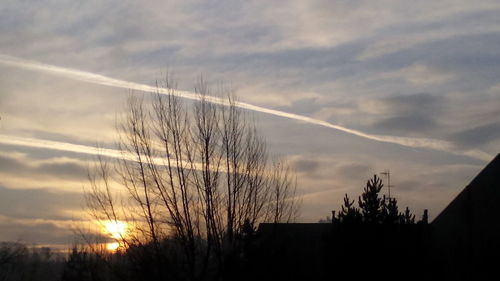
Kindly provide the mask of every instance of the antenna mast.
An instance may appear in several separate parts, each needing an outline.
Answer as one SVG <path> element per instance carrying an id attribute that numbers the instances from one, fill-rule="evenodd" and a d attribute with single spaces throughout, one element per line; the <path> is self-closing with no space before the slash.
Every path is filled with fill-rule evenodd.
<path id="1" fill-rule="evenodd" d="M 380 174 L 385 176 L 387 177 L 388 197 L 390 200 L 391 198 L 391 187 L 395 187 L 392 185 L 391 186 L 390 177 L 390 170 L 388 169 L 385 171 L 380 173 Z"/>

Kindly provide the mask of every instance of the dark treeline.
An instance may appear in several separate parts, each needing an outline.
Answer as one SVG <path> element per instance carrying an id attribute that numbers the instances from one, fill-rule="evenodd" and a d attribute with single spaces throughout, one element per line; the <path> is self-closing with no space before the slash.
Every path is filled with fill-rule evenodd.
<path id="1" fill-rule="evenodd" d="M 397 200 L 381 194 L 383 184 L 380 178 L 375 176 L 367 182 L 357 202 L 345 195 L 341 209 L 332 213 L 332 217 L 315 224 L 263 225 L 260 232 L 268 239 L 262 239 L 258 254 L 259 268 L 268 266 L 258 278 L 273 280 L 388 280 L 432 280 L 436 277 L 433 265 L 429 258 L 430 250 L 430 228 L 427 209 L 418 221 L 407 206 L 403 212 L 399 211 Z"/>
<path id="2" fill-rule="evenodd" d="M 362 194 L 358 198 L 356 208 L 346 193 L 344 203 L 337 215 L 333 211 L 332 227 L 329 239 L 326 243 L 329 254 L 325 257 L 325 261 L 328 265 L 343 269 L 337 276 L 347 277 L 351 276 L 356 279 L 362 278 L 368 280 L 373 279 L 398 280 L 428 280 L 437 277 L 430 275 L 429 249 L 430 243 L 430 228 L 428 224 L 428 211 L 424 210 L 421 218 L 417 220 L 415 216 L 407 206 L 403 212 L 399 210 L 397 199 L 381 195 L 381 191 L 384 186 L 381 179 L 374 175 L 366 184 Z"/>
<path id="3" fill-rule="evenodd" d="M 345 224 L 350 225 L 354 224 L 377 225 L 386 225 L 401 224 L 406 225 L 411 224 L 415 224 L 415 216 L 407 206 L 404 212 L 400 212 L 396 198 L 386 197 L 386 195 L 380 196 L 380 192 L 384 186 L 380 178 L 375 175 L 368 180 L 361 196 L 358 197 L 358 207 L 355 207 L 355 201 L 350 199 L 346 193 L 341 209 L 337 216 L 335 211 L 332 212 L 332 223 L 337 224 Z M 420 224 L 428 224 L 428 211 L 424 210 L 422 217 L 417 223 Z"/>
<path id="4" fill-rule="evenodd" d="M 427 261 L 428 249 L 428 234 L 427 211 L 418 222 L 408 208 L 400 212 L 395 198 L 388 198 L 380 194 L 383 186 L 382 181 L 374 175 L 367 183 L 356 204 L 346 194 L 344 204 L 338 212 L 333 212 L 333 216 L 328 223 L 319 223 L 261 224 L 257 232 L 248 222 L 235 235 L 235 239 L 229 251 L 223 252 L 225 263 L 222 269 L 217 262 L 204 262 L 194 268 L 204 274 L 193 274 L 186 271 L 186 260 L 180 240 L 174 236 L 164 239 L 159 243 L 136 244 L 115 253 L 90 247 L 76 247 L 63 259 L 54 257 L 49 250 L 34 252 L 19 244 L 4 245 L 0 253 L 0 280 L 62 280 L 66 281 L 107 280 L 195 280 L 192 276 L 203 276 L 202 280 L 307 280 L 362 279 L 382 278 L 387 280 L 404 279 L 408 280 L 427 279 L 430 265 Z M 200 249 L 211 245 L 200 238 L 197 242 Z M 216 256 L 206 256 L 207 260 L 220 258 Z"/>
<path id="5" fill-rule="evenodd" d="M 30 248 L 21 243 L 13 242 L 0 242 L 0 280 L 3 281 L 40 280 L 60 280 L 63 268 L 67 260 L 62 256 L 52 252 L 50 248 Z"/>
<path id="6" fill-rule="evenodd" d="M 0 244 L 0 281 L 48 280 L 53 281 L 85 281 L 104 280 L 108 281 L 131 280 L 232 280 L 243 279 L 241 275 L 246 266 L 247 254 L 254 249 L 253 241 L 256 233 L 249 227 L 237 234 L 238 247 L 225 254 L 225 258 L 227 266 L 223 268 L 209 267 L 196 269 L 205 271 L 202 279 L 193 279 L 193 274 L 186 271 L 186 260 L 180 242 L 175 238 L 165 239 L 158 244 L 149 243 L 131 246 L 125 250 L 111 252 L 98 245 L 89 245 L 75 246 L 67 253 L 52 252 L 49 248 L 31 248 L 21 243 L 10 243 L 4 242 Z M 200 247 L 206 246 L 207 242 L 199 240 Z M 206 264 L 216 265 L 215 261 Z M 217 258 L 212 256 L 208 259 Z"/>
<path id="7" fill-rule="evenodd" d="M 224 268 L 212 260 L 221 256 L 205 256 L 206 262 L 194 265 L 195 270 L 204 271 L 203 278 L 192 279 L 198 275 L 186 271 L 186 260 L 179 237 L 171 236 L 156 243 L 138 243 L 113 253 L 91 245 L 76 247 L 64 257 L 44 248 L 33 249 L 18 243 L 0 243 L 0 281 L 35 280 L 76 280 L 80 281 L 93 280 L 117 281 L 122 280 L 314 280 L 498 280 L 497 264 L 500 245 L 497 238 L 499 231 L 490 213 L 496 212 L 495 208 L 482 208 L 473 219 L 470 213 L 463 212 L 483 204 L 485 197 L 476 191 L 485 186 L 488 197 L 498 198 L 492 193 L 497 191 L 495 182 L 500 164 L 500 155 L 495 163 L 491 164 L 429 225 L 427 211 L 418 220 L 408 207 L 400 213 L 397 200 L 381 195 L 382 181 L 375 176 L 368 181 L 357 201 L 345 196 L 343 206 L 330 218 L 319 223 L 261 223 L 256 231 L 248 222 L 235 234 L 232 246 L 223 252 Z M 196 239 L 197 246 L 201 249 L 210 245 L 203 239 Z M 475 205 L 469 204 L 472 200 L 477 200 Z M 460 224 L 465 219 L 467 224 Z"/>

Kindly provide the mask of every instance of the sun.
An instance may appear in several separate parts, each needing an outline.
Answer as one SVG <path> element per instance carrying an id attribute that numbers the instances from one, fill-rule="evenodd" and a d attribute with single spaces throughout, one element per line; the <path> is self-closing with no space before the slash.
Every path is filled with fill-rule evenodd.
<path id="1" fill-rule="evenodd" d="M 120 221 L 116 220 L 118 221 L 105 221 L 102 223 L 103 227 L 103 231 L 112 238 L 115 239 L 120 239 L 125 237 L 127 233 L 127 224 L 124 222 Z"/>
<path id="2" fill-rule="evenodd" d="M 116 242 L 111 242 L 113 243 L 107 243 L 106 245 L 106 249 L 109 251 L 113 252 L 117 250 L 117 249 L 121 247 L 120 243 Z"/>
<path id="3" fill-rule="evenodd" d="M 111 238 L 115 239 L 115 242 L 107 243 L 105 245 L 107 250 L 112 252 L 116 251 L 123 246 L 121 241 L 126 237 L 128 231 L 128 227 L 127 223 L 117 220 L 110 220 L 106 221 L 99 221 L 102 228 L 102 232 L 109 236 Z"/>

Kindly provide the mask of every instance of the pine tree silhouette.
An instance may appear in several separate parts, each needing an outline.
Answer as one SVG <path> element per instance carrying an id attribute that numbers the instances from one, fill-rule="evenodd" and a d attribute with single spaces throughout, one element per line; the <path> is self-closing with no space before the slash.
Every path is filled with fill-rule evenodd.
<path id="1" fill-rule="evenodd" d="M 405 212 L 400 214 L 400 223 L 403 224 L 415 224 L 415 215 L 411 213 L 408 207 L 406 207 Z"/>
<path id="2" fill-rule="evenodd" d="M 421 219 L 421 220 L 417 222 L 420 224 L 428 224 L 428 211 L 429 210 L 425 209 Z"/>
<path id="3" fill-rule="evenodd" d="M 334 211 L 333 214 L 332 223 L 354 224 L 352 223 L 375 224 L 415 224 L 415 215 L 411 213 L 410 209 L 407 206 L 404 212 L 400 213 L 399 210 L 396 198 L 387 198 L 384 194 L 381 198 L 380 193 L 384 185 L 381 179 L 375 175 L 370 179 L 368 180 L 362 194 L 358 198 L 358 208 L 354 206 L 354 200 L 350 200 L 346 193 L 341 208 L 336 217 Z M 419 223 L 428 224 L 428 211 L 424 209 L 424 213 Z"/>
<path id="4" fill-rule="evenodd" d="M 383 218 L 382 217 L 383 212 L 384 200 L 378 196 L 383 186 L 382 180 L 375 175 L 372 179 L 368 180 L 366 186 L 362 195 L 358 199 L 358 204 L 360 208 L 364 223 L 372 224 L 376 224 L 381 222 Z"/>
<path id="5" fill-rule="evenodd" d="M 339 212 L 337 220 L 342 223 L 349 224 L 360 223 L 362 220 L 362 216 L 359 209 L 355 207 L 354 206 L 354 200 L 350 201 L 347 194 L 345 194 L 344 200 L 344 204 L 341 208 L 341 211 Z M 335 216 L 333 216 L 334 218 L 335 220 Z"/>
<path id="6" fill-rule="evenodd" d="M 386 198 L 384 195 L 383 199 L 382 214 L 382 223 L 387 224 L 394 224 L 398 222 L 399 218 L 399 213 L 397 204 L 397 200 L 394 198 Z"/>

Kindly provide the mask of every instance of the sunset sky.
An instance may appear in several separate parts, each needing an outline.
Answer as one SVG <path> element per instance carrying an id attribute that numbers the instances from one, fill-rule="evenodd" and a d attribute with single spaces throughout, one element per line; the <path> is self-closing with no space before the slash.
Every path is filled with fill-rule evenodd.
<path id="1" fill-rule="evenodd" d="M 213 85 L 222 82 L 234 88 L 240 101 L 257 107 L 248 109 L 266 140 L 271 153 L 287 159 L 296 170 L 299 190 L 303 197 L 301 222 L 315 222 L 339 208 L 345 193 L 357 198 L 369 176 L 391 169 L 392 193 L 399 201 L 400 207 L 409 206 L 419 217 L 425 208 L 434 218 L 500 150 L 500 1 L 488 1 L 238 1 L 6 1 L 0 4 L 0 241 L 19 241 L 44 245 L 65 245 L 74 241 L 73 226 L 83 219 L 84 205 L 82 190 L 87 184 L 87 168 L 95 157 L 97 143 L 110 158 L 115 152 L 115 119 L 124 111 L 127 96 L 142 94 L 168 71 L 173 72 L 180 89 L 191 93 L 200 74 Z"/>

